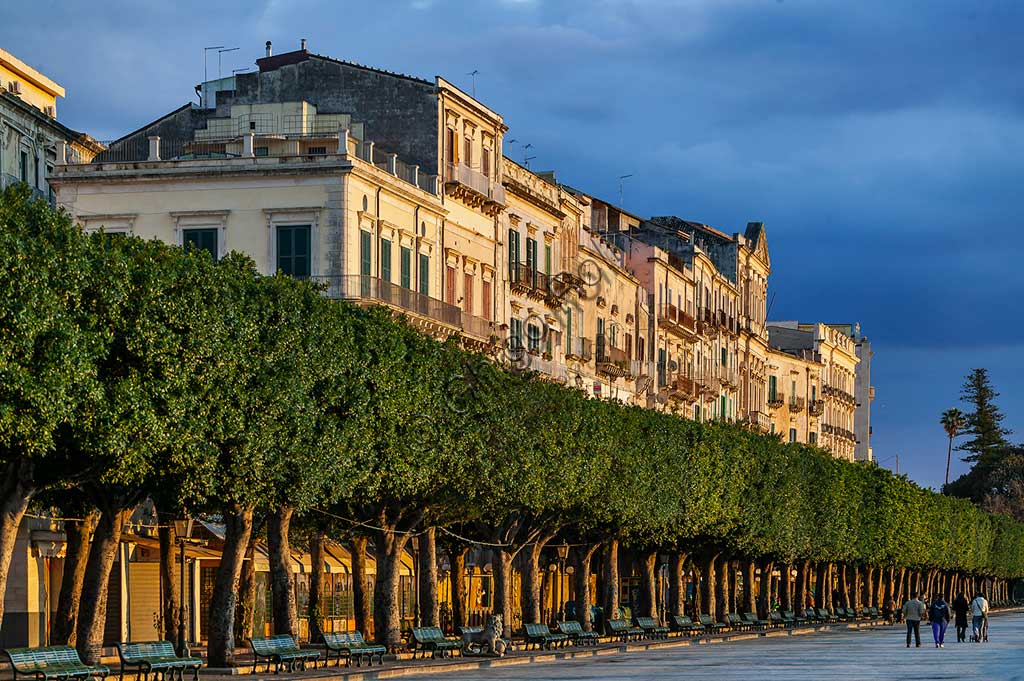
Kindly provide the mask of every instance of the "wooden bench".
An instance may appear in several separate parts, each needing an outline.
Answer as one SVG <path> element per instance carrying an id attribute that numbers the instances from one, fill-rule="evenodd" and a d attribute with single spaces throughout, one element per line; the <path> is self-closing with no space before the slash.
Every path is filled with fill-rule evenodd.
<path id="1" fill-rule="evenodd" d="M 773 611 L 769 613 L 769 619 L 770 625 L 776 628 L 789 626 L 787 622 L 779 611 Z"/>
<path id="2" fill-rule="evenodd" d="M 425 658 L 427 651 L 431 652 L 432 658 L 436 658 L 439 652 L 443 658 L 446 654 L 453 656 L 455 651 L 461 651 L 463 643 L 460 639 L 446 638 L 439 627 L 413 627 L 412 632 L 414 642 L 413 659 L 415 659 L 417 651 L 422 651 Z"/>
<path id="3" fill-rule="evenodd" d="M 760 619 L 755 612 L 747 612 L 742 614 L 743 619 L 748 624 L 751 629 L 758 630 L 768 629 L 773 624 L 768 620 Z"/>
<path id="4" fill-rule="evenodd" d="M 670 628 L 658 624 L 653 617 L 645 616 L 637 616 L 634 619 L 636 625 L 642 629 L 647 637 L 654 639 L 663 639 L 668 638 Z"/>
<path id="5" fill-rule="evenodd" d="M 612 619 L 605 622 L 608 628 L 608 632 L 611 638 L 625 642 L 642 639 L 644 633 L 640 627 L 632 627 L 625 619 Z"/>
<path id="6" fill-rule="evenodd" d="M 68 646 L 49 646 L 33 648 L 15 648 L 5 649 L 4 653 L 10 662 L 12 669 L 12 679 L 17 680 L 19 674 L 41 680 L 52 679 L 87 679 L 93 676 L 104 678 L 110 673 L 109 668 L 103 665 L 88 666 L 82 662 L 75 648 Z"/>
<path id="7" fill-rule="evenodd" d="M 706 630 L 702 624 L 693 622 L 689 616 L 681 615 L 673 615 L 670 621 L 674 629 L 682 634 L 688 636 L 702 633 Z"/>
<path id="8" fill-rule="evenodd" d="M 523 623 L 525 645 L 524 649 L 528 649 L 531 644 L 538 648 L 550 649 L 556 645 L 563 646 L 569 641 L 569 635 L 562 633 L 553 633 L 546 624 L 540 623 Z"/>
<path id="9" fill-rule="evenodd" d="M 325 666 L 330 662 L 332 652 L 336 654 L 339 667 L 343 656 L 346 660 L 346 667 L 350 666 L 353 659 L 356 661 L 357 667 L 361 666 L 361 662 L 364 658 L 371 667 L 375 656 L 382 665 L 384 655 L 387 651 L 386 647 L 381 645 L 372 645 L 365 642 L 361 632 L 356 631 L 347 633 L 337 632 L 323 632 L 323 638 L 326 659 Z"/>
<path id="10" fill-rule="evenodd" d="M 573 645 L 595 645 L 599 642 L 600 634 L 595 631 L 584 631 L 580 623 L 574 620 L 559 622 L 559 631 L 563 634 L 567 635 Z"/>
<path id="11" fill-rule="evenodd" d="M 315 667 L 320 655 L 319 651 L 303 650 L 296 645 L 294 638 L 287 634 L 281 634 L 268 637 L 253 637 L 249 639 L 254 656 L 253 673 L 256 674 L 258 662 L 262 659 L 266 660 L 268 673 L 273 663 L 275 675 L 283 668 L 290 672 L 298 665 L 305 671 L 307 661 L 312 661 Z"/>
<path id="12" fill-rule="evenodd" d="M 743 631 L 749 629 L 748 625 L 742 617 L 737 613 L 726 613 L 728 627 L 734 631 Z"/>
<path id="13" fill-rule="evenodd" d="M 818 619 L 824 623 L 831 623 L 835 622 L 839 619 L 831 614 L 830 610 L 823 608 L 817 608 L 816 612 Z"/>
<path id="14" fill-rule="evenodd" d="M 720 633 L 729 627 L 725 624 L 720 622 L 716 622 L 707 614 L 699 614 L 698 619 L 708 633 Z"/>
<path id="15" fill-rule="evenodd" d="M 168 670 L 172 675 L 177 671 L 179 679 L 183 678 L 184 670 L 189 669 L 193 671 L 193 678 L 197 681 L 202 662 L 201 658 L 189 657 L 178 657 L 172 644 L 168 641 L 152 641 L 150 642 L 117 642 L 117 647 L 120 663 L 119 676 L 122 680 L 126 671 L 133 671 L 147 680 L 150 673 L 165 675 Z"/>

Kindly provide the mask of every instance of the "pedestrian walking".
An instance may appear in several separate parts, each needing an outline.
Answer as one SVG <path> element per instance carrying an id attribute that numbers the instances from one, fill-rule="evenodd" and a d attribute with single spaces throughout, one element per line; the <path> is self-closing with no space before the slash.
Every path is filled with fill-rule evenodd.
<path id="1" fill-rule="evenodd" d="M 952 604 L 952 608 L 955 618 L 955 624 L 957 637 L 957 641 L 961 643 L 966 641 L 966 632 L 968 625 L 968 615 L 971 605 L 965 594 L 962 591 L 954 600 Z"/>
<path id="2" fill-rule="evenodd" d="M 979 592 L 975 597 L 971 603 L 972 623 L 972 642 L 981 642 L 983 639 L 987 641 L 987 618 L 989 610 L 989 604 L 983 592 Z"/>
<path id="3" fill-rule="evenodd" d="M 918 597 L 917 593 L 913 592 L 910 599 L 903 605 L 902 612 L 907 627 L 906 646 L 910 647 L 912 634 L 915 640 L 916 647 L 920 647 L 921 643 L 920 630 L 920 620 L 927 615 L 927 610 L 924 604 Z"/>
<path id="4" fill-rule="evenodd" d="M 933 633 L 933 638 L 936 648 L 944 648 L 944 638 L 945 632 L 951 617 L 949 605 L 945 602 L 943 594 L 940 593 L 936 595 L 929 608 L 929 620 L 931 624 Z"/>

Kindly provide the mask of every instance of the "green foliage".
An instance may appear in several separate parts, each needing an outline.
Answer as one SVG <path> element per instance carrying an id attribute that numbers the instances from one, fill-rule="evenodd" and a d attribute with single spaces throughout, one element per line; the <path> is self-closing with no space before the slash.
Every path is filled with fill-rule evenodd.
<path id="1" fill-rule="evenodd" d="M 994 402 L 998 394 L 992 387 L 986 369 L 979 368 L 973 370 L 965 380 L 961 393 L 961 400 L 971 405 L 974 410 L 965 416 L 965 424 L 962 428 L 964 434 L 970 436 L 969 440 L 959 445 L 956 449 L 969 453 L 962 460 L 972 462 L 980 462 L 984 465 L 997 458 L 1008 445 L 1006 438 L 1010 431 L 1002 427 L 1003 415 Z"/>

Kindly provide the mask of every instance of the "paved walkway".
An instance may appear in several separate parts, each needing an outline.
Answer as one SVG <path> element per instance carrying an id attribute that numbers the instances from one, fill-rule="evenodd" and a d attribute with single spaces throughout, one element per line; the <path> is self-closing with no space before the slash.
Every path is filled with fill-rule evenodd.
<path id="1" fill-rule="evenodd" d="M 576 681 L 632 679 L 658 681 L 696 679 L 722 681 L 784 680 L 789 681 L 863 681 L 963 679 L 988 679 L 1002 681 L 1024 681 L 1024 612 L 993 616 L 990 627 L 990 642 L 986 644 L 955 643 L 955 629 L 950 629 L 945 649 L 935 649 L 931 641 L 931 631 L 922 627 L 922 648 L 905 649 L 903 626 L 821 633 L 619 654 L 545 664 L 518 665 L 445 674 L 414 675 L 428 681 L 526 680 L 535 681 L 569 679 Z"/>

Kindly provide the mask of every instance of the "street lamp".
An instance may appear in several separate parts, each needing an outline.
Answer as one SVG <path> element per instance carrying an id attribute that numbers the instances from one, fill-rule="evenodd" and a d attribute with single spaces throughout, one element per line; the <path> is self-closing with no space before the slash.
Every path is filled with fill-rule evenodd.
<path id="1" fill-rule="evenodd" d="M 558 583 L 556 607 L 556 620 L 559 621 L 562 619 L 562 584 L 565 565 L 569 550 L 568 544 L 563 539 L 563 543 L 556 547 L 559 562 Z"/>
<path id="2" fill-rule="evenodd" d="M 179 608 L 178 628 L 177 633 L 178 655 L 184 657 L 188 656 L 186 633 L 186 594 L 185 590 L 186 576 L 186 547 L 190 542 L 194 519 L 186 515 L 173 521 L 176 537 L 176 542 L 179 547 L 180 573 Z"/>
<path id="3" fill-rule="evenodd" d="M 413 535 L 410 539 L 413 554 L 415 606 L 414 611 L 414 620 L 416 628 L 420 626 L 421 618 L 420 595 L 420 573 L 419 550 L 419 539 L 418 535 Z"/>

